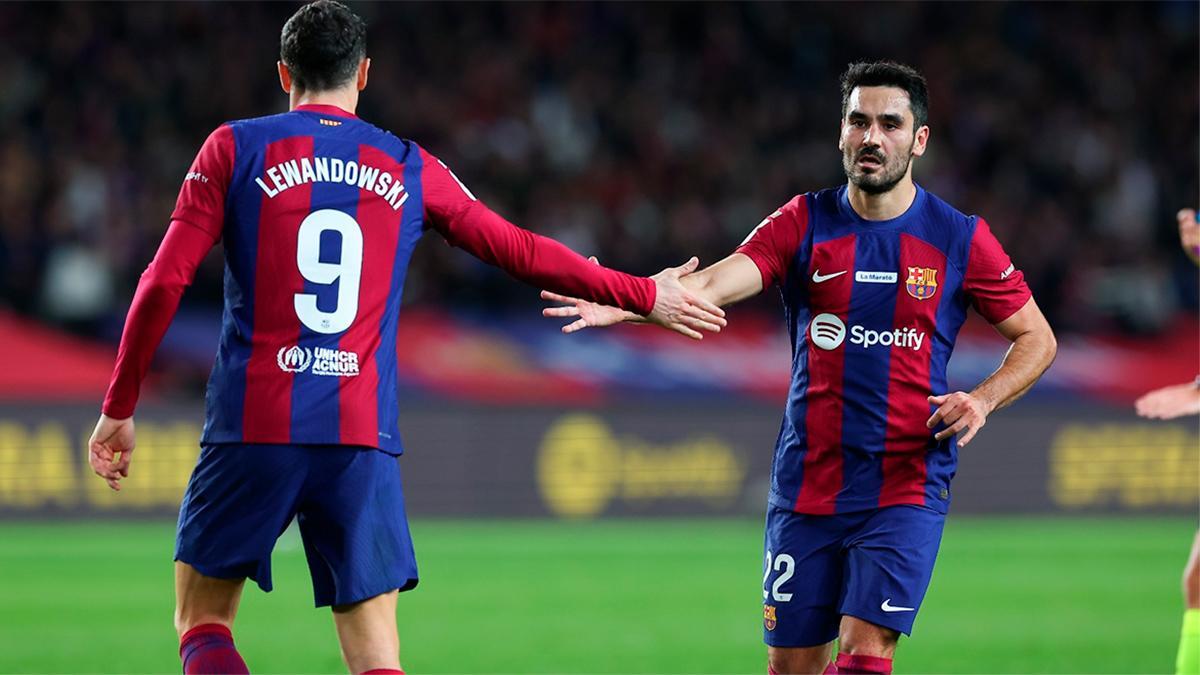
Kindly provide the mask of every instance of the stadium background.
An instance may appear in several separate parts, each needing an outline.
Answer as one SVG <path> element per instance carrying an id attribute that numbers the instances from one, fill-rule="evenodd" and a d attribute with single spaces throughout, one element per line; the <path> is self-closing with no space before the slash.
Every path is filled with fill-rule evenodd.
<path id="1" fill-rule="evenodd" d="M 902 642 L 897 672 L 1168 672 L 1181 610 L 1178 583 L 1200 502 L 1200 451 L 1195 420 L 1148 424 L 1132 415 L 1132 399 L 1150 388 L 1190 380 L 1200 369 L 1197 273 L 1178 249 L 1173 213 L 1198 201 L 1198 9 L 1196 3 L 1034 4 L 356 4 L 371 24 L 372 75 L 359 115 L 431 149 L 499 213 L 617 267 L 646 275 L 694 254 L 713 263 L 791 194 L 841 182 L 836 146 L 837 76 L 851 59 L 895 58 L 923 69 L 930 83 L 932 139 L 916 180 L 965 210 L 985 214 L 1029 282 L 1061 340 L 1057 364 L 1024 400 L 995 416 L 963 454 L 950 523 L 932 590 L 912 639 Z M 401 324 L 403 468 L 424 582 L 400 603 L 401 634 L 409 672 L 760 672 L 758 572 L 765 484 L 787 378 L 788 349 L 773 292 L 732 310 L 730 330 L 697 344 L 639 327 L 562 337 L 538 312 L 536 293 L 429 236 L 414 257 Z M 279 28 L 296 4 L 70 4 L 0 4 L 0 552 L 0 672 L 151 672 L 177 669 L 170 620 L 171 516 L 197 451 L 204 382 L 217 341 L 221 271 L 219 249 L 203 266 L 157 359 L 138 418 L 140 443 L 126 491 L 115 497 L 84 469 L 82 443 L 95 419 L 132 289 L 162 236 L 182 175 L 203 138 L 223 120 L 284 110 L 274 73 Z M 237 634 L 252 667 L 261 672 L 330 672 L 341 667 L 327 616 L 311 611 L 302 555 L 289 532 L 276 552 L 277 592 L 248 591 Z M 975 318 L 965 329 L 951 364 L 952 386 L 968 388 L 998 364 L 1005 344 Z"/>

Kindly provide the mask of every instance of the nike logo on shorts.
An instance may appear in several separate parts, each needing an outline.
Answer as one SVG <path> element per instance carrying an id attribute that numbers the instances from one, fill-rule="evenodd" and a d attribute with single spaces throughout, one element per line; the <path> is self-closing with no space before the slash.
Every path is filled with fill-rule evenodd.
<path id="1" fill-rule="evenodd" d="M 890 613 L 897 612 L 915 611 L 915 607 L 910 607 L 894 606 L 890 604 L 890 598 L 884 600 L 881 606 L 882 611 Z"/>
<path id="2" fill-rule="evenodd" d="M 839 276 L 846 274 L 847 270 L 843 270 L 835 273 L 824 275 L 820 275 L 819 269 L 814 271 L 812 278 L 813 283 L 821 283 Z"/>

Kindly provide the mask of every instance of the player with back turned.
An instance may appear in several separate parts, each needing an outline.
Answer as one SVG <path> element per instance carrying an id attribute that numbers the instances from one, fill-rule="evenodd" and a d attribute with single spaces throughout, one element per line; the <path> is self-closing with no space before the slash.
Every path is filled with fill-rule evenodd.
<path id="1" fill-rule="evenodd" d="M 883 62 L 853 64 L 842 76 L 841 150 L 847 183 L 841 187 L 798 195 L 765 219 L 730 257 L 680 280 L 695 293 L 719 305 L 737 302 L 778 283 L 792 345 L 792 382 L 774 455 L 765 540 L 764 633 L 771 673 L 889 673 L 900 633 L 909 634 L 930 580 L 950 500 L 950 482 L 957 466 L 957 451 L 977 434 L 989 415 L 1024 394 L 1052 362 L 1056 349 L 1054 336 L 1025 283 L 981 217 L 964 215 L 912 181 L 912 164 L 929 142 L 928 98 L 924 77 L 907 66 Z M 1013 343 L 999 368 L 970 392 L 948 392 L 945 367 L 970 305 Z M 565 332 L 637 319 L 620 310 L 544 291 L 543 298 L 568 304 L 543 311 L 548 316 L 578 317 Z M 838 639 L 839 653 L 831 664 L 833 640 Z"/>
<path id="2" fill-rule="evenodd" d="M 163 242 L 139 284 L 123 332 L 113 378 L 88 449 L 91 466 L 115 491 L 128 473 L 135 440 L 132 416 L 145 370 L 202 258 L 220 240 L 226 257 L 225 304 L 220 344 L 208 388 L 201 454 L 181 504 L 175 553 L 176 622 L 184 673 L 247 673 L 247 667 L 234 646 L 231 630 L 246 577 L 271 590 L 270 553 L 278 536 L 296 517 L 309 564 L 317 606 L 331 606 L 344 660 L 352 672 L 401 672 L 395 614 L 397 592 L 416 586 L 418 575 L 403 505 L 398 465 L 396 328 L 405 270 L 414 246 L 426 229 L 524 281 L 618 305 L 692 337 L 723 326 L 722 310 L 691 295 L 676 279 L 696 266 L 696 260 L 645 279 L 598 267 L 553 241 L 515 227 L 484 206 L 435 156 L 358 118 L 354 112 L 368 77 L 364 22 L 341 3 L 319 0 L 299 9 L 282 28 L 279 78 L 290 99 L 289 113 L 225 123 L 208 137 L 187 174 Z"/>

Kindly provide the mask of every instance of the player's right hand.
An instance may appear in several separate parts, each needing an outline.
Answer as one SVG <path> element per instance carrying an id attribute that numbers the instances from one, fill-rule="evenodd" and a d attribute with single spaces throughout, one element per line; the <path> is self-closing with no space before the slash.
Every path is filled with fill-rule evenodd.
<path id="1" fill-rule="evenodd" d="M 135 445 L 135 435 L 133 418 L 114 419 L 102 414 L 88 442 L 88 458 L 93 471 L 107 482 L 111 489 L 119 492 L 121 479 L 128 476 L 131 454 Z"/>
<path id="2" fill-rule="evenodd" d="M 679 281 L 681 277 L 695 272 L 699 265 L 699 258 L 693 257 L 679 267 L 667 268 L 653 276 L 657 292 L 653 311 L 646 317 L 649 321 L 697 340 L 703 339 L 703 335 L 698 331 L 719 332 L 726 324 L 725 313 L 720 307 L 688 291 Z"/>
<path id="3" fill-rule="evenodd" d="M 1195 262 L 1200 264 L 1200 224 L 1197 220 L 1197 214 L 1195 210 L 1188 208 L 1180 210 L 1177 214 L 1177 221 L 1181 244 L 1186 254 Z"/>
<path id="4" fill-rule="evenodd" d="M 1178 417 L 1200 413 L 1200 390 L 1193 381 L 1154 390 L 1140 397 L 1135 403 L 1137 414 L 1142 417 L 1156 419 L 1173 419 Z"/>

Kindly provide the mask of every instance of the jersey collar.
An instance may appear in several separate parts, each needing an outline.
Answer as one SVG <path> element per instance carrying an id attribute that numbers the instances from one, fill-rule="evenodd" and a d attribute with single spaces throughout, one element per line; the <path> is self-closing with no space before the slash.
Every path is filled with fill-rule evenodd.
<path id="1" fill-rule="evenodd" d="M 357 119 L 357 116 L 336 106 L 321 104 L 305 104 L 296 107 L 292 110 L 309 112 L 339 117 Z"/>
<path id="2" fill-rule="evenodd" d="M 904 225 L 908 223 L 910 216 L 919 213 L 923 207 L 927 192 L 918 184 L 914 182 L 916 193 L 913 201 L 903 213 L 891 219 L 883 220 L 868 220 L 859 215 L 849 203 L 847 185 L 843 184 L 838 188 L 838 208 L 844 218 L 850 223 L 873 229 L 884 229 Z"/>

